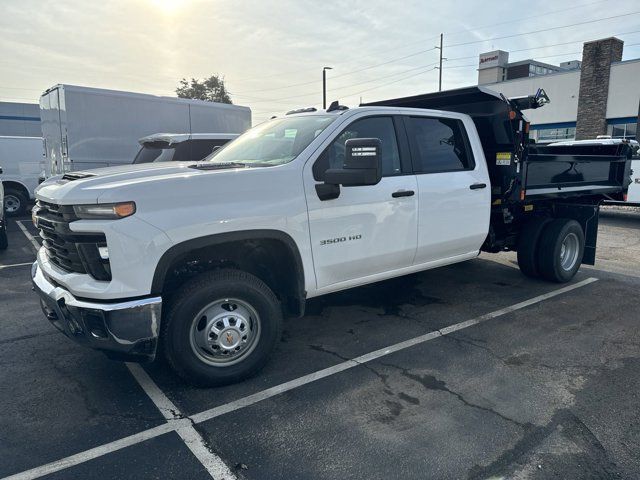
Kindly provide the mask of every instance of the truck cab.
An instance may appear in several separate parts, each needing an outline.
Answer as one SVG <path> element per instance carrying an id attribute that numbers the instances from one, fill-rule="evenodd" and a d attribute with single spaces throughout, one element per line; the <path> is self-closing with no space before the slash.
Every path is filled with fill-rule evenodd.
<path id="1" fill-rule="evenodd" d="M 202 162 L 166 162 L 70 173 L 49 179 L 38 188 L 34 218 L 44 240 L 31 274 L 46 317 L 70 338 L 119 359 L 145 361 L 154 359 L 159 342 L 170 365 L 182 378 L 199 385 L 219 385 L 244 379 L 262 368 L 279 339 L 282 318 L 303 316 L 306 299 L 349 288 L 474 258 L 482 251 L 515 250 L 525 274 L 563 283 L 572 279 L 581 263 L 594 261 L 598 206 L 604 194 L 622 197 L 628 185 L 629 166 L 625 155 L 613 155 L 582 162 L 574 157 L 528 155 L 526 127 L 517 104 L 480 89 L 458 91 L 457 102 L 439 97 L 400 99 L 400 105 L 371 105 L 348 109 L 335 103 L 325 111 L 303 109 L 256 126 Z M 429 102 L 450 106 L 452 110 L 424 107 Z M 568 161 L 572 174 L 563 174 Z"/>

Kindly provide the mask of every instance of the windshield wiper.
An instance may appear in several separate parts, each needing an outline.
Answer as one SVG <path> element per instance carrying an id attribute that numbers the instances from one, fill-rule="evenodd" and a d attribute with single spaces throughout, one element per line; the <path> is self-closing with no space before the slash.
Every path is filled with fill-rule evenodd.
<path id="1" fill-rule="evenodd" d="M 222 162 L 218 163 L 214 162 L 201 162 L 188 166 L 188 168 L 203 170 L 212 170 L 234 168 L 243 167 L 247 167 L 247 165 L 243 163 L 235 162 Z"/>

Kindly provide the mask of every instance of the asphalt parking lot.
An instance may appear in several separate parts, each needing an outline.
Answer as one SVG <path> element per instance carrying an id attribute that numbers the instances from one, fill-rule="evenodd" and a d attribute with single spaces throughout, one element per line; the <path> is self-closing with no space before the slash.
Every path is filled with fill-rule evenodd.
<path id="1" fill-rule="evenodd" d="M 0 478 L 94 479 L 209 478 L 219 465 L 204 463 L 182 428 L 196 430 L 212 458 L 222 459 L 234 477 L 250 479 L 300 478 L 329 479 L 457 478 L 463 479 L 640 478 L 640 312 L 637 298 L 640 285 L 640 210 L 618 209 L 602 214 L 598 265 L 583 269 L 569 286 L 527 279 L 515 268 L 513 255 L 500 254 L 311 300 L 305 318 L 286 322 L 278 353 L 260 375 L 240 384 L 214 389 L 196 389 L 180 383 L 161 362 L 133 369 L 70 342 L 45 321 L 30 286 L 29 269 L 35 248 L 20 227 L 35 235 L 28 219 L 9 223 L 10 248 L 0 256 Z"/>

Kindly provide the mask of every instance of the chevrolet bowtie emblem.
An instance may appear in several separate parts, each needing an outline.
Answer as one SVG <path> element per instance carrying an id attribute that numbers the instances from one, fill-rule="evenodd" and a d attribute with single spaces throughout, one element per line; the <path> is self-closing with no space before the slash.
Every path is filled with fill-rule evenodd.
<path id="1" fill-rule="evenodd" d="M 233 335 L 229 332 L 227 332 L 226 335 L 226 340 L 229 345 L 231 345 L 233 341 Z"/>

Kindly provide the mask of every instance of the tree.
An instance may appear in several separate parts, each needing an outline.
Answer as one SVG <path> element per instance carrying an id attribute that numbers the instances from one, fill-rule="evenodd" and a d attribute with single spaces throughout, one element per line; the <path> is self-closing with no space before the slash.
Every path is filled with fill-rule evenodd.
<path id="1" fill-rule="evenodd" d="M 225 86 L 223 77 L 219 75 L 215 74 L 201 81 L 197 79 L 193 78 L 189 81 L 184 78 L 180 80 L 179 85 L 176 89 L 177 97 L 232 104 L 232 102 L 228 91 Z"/>

